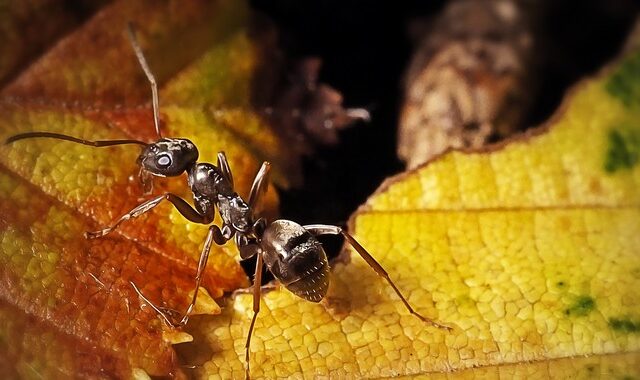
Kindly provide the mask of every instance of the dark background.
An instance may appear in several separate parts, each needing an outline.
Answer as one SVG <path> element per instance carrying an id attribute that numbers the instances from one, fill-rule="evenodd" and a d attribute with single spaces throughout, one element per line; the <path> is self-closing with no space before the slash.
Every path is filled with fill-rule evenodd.
<path id="1" fill-rule="evenodd" d="M 281 192 L 281 216 L 302 223 L 345 224 L 349 217 L 386 178 L 403 170 L 403 164 L 396 158 L 395 148 L 398 113 L 402 100 L 402 78 L 412 54 L 412 43 L 408 31 L 417 19 L 435 17 L 445 1 L 428 1 L 378 2 L 326 0 L 322 1 L 272 0 L 252 0 L 253 7 L 268 15 L 276 24 L 280 34 L 280 47 L 289 57 L 318 56 L 324 60 L 320 79 L 343 92 L 346 107 L 373 106 L 371 123 L 359 123 L 341 133 L 341 143 L 333 148 L 320 148 L 304 162 L 304 184 L 301 189 Z M 559 105 L 566 89 L 577 80 L 601 67 L 616 56 L 640 7 L 633 1 L 564 1 L 542 0 L 535 3 L 543 7 L 544 16 L 538 26 L 538 75 L 541 84 L 525 126 L 534 126 L 546 120 Z"/>

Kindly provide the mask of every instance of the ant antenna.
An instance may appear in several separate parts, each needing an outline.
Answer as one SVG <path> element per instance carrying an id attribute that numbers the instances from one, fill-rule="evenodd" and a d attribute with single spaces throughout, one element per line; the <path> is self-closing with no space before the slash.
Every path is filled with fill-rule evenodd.
<path id="1" fill-rule="evenodd" d="M 162 138 L 159 119 L 159 100 L 156 80 L 149 67 L 137 39 L 134 27 L 132 23 L 127 24 L 128 37 L 140 64 L 151 86 L 152 94 L 152 102 L 154 122 L 155 127 L 158 138 Z"/>
<path id="2" fill-rule="evenodd" d="M 128 139 L 112 140 L 100 140 L 94 141 L 81 139 L 67 135 L 50 132 L 28 132 L 11 136 L 5 140 L 5 144 L 9 144 L 19 140 L 30 138 L 50 138 L 69 141 L 85 145 L 97 147 L 103 147 L 127 144 L 136 144 L 146 146 L 147 143 L 137 140 Z"/>

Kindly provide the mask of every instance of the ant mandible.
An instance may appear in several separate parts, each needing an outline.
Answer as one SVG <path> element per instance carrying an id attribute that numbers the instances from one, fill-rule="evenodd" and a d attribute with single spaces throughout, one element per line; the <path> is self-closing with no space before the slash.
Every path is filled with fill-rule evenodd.
<path id="1" fill-rule="evenodd" d="M 6 140 L 6 144 L 29 138 L 53 138 L 96 147 L 102 147 L 126 144 L 136 144 L 144 146 L 137 162 L 140 166 L 140 177 L 144 189 L 149 189 L 149 176 L 174 177 L 186 172 L 193 196 L 195 207 L 175 194 L 166 193 L 147 200 L 120 217 L 110 226 L 98 231 L 85 233 L 85 238 L 90 239 L 102 237 L 114 231 L 121 223 L 150 211 L 164 201 L 168 201 L 189 221 L 210 226 L 198 263 L 193 296 L 184 314 L 179 319 L 174 319 L 146 298 L 132 281 L 131 284 L 139 296 L 158 313 L 168 325 L 174 328 L 185 325 L 196 303 L 197 296 L 212 244 L 222 245 L 233 238 L 242 259 L 257 256 L 253 288 L 253 312 L 245 347 L 246 377 L 249 377 L 249 355 L 251 338 L 257 316 L 260 310 L 262 269 L 265 264 L 274 277 L 291 292 L 307 301 L 318 302 L 324 298 L 328 290 L 330 270 L 326 254 L 316 235 L 342 235 L 374 271 L 388 282 L 409 312 L 425 322 L 442 329 L 452 329 L 417 313 L 408 302 L 383 268 L 351 235 L 338 226 L 318 224 L 304 226 L 289 220 L 276 220 L 270 223 L 264 218 L 253 215 L 259 198 L 266 190 L 270 166 L 268 162 L 263 163 L 253 182 L 247 202 L 235 192 L 231 170 L 223 151 L 217 154 L 217 165 L 197 162 L 199 154 L 196 146 L 189 139 L 161 137 L 157 83 L 148 65 L 135 35 L 133 27 L 129 23 L 127 31 L 130 41 L 139 62 L 151 85 L 153 117 L 158 140 L 149 144 L 136 140 L 104 140 L 92 141 L 61 134 L 48 132 L 31 132 L 14 135 Z M 222 228 L 212 224 L 217 209 L 222 221 Z"/>

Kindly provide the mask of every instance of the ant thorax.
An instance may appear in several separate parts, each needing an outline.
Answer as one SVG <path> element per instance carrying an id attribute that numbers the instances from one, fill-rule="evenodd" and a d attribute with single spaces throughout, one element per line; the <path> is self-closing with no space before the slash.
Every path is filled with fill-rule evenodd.
<path id="1" fill-rule="evenodd" d="M 230 227 L 237 232 L 250 232 L 253 225 L 252 211 L 248 204 L 233 190 L 233 186 L 224 175 L 219 168 L 212 164 L 206 163 L 195 163 L 188 172 L 188 182 L 194 195 L 194 199 L 198 205 L 205 202 L 217 205 L 223 224 Z"/>
<path id="2" fill-rule="evenodd" d="M 219 194 L 229 196 L 235 194 L 233 190 L 233 185 L 227 180 L 218 167 L 209 163 L 195 163 L 188 171 L 188 183 L 194 195 L 207 198 L 216 203 Z"/>
<path id="3" fill-rule="evenodd" d="M 220 194 L 218 196 L 218 206 L 220 215 L 224 225 L 232 227 L 235 231 L 243 233 L 250 233 L 253 226 L 253 222 L 252 211 L 248 204 L 238 195 L 234 193 L 233 195 L 228 196 Z"/>

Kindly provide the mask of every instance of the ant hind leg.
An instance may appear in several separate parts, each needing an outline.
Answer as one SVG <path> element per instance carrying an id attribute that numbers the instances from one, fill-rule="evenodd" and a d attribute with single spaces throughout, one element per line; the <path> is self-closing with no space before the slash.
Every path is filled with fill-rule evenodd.
<path id="1" fill-rule="evenodd" d="M 452 328 L 441 324 L 416 312 L 391 279 L 386 271 L 357 240 L 341 228 L 337 226 L 317 224 L 303 226 L 306 230 L 315 235 L 330 234 L 334 235 L 341 234 L 345 239 L 377 274 L 385 279 L 390 285 L 401 300 L 409 312 L 424 322 L 441 329 L 452 330 Z"/>

